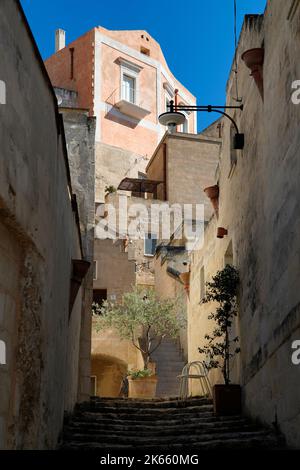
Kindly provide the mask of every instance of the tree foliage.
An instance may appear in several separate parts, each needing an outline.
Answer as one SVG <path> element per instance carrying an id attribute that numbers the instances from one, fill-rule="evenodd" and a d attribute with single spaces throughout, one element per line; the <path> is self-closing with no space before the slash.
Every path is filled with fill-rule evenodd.
<path id="1" fill-rule="evenodd" d="M 198 348 L 200 353 L 206 354 L 208 361 L 208 368 L 221 368 L 225 384 L 230 384 L 230 359 L 241 351 L 237 344 L 239 341 L 239 337 L 230 338 L 230 330 L 234 319 L 237 315 L 237 309 L 236 298 L 239 281 L 239 275 L 237 270 L 231 265 L 226 265 L 225 269 L 218 271 L 211 282 L 206 283 L 207 287 L 207 292 L 202 302 L 206 303 L 214 301 L 219 303 L 219 307 L 207 317 L 217 323 L 214 329 L 212 335 L 206 334 L 205 337 L 207 344 L 201 348 Z"/>
<path id="2" fill-rule="evenodd" d="M 153 289 L 142 289 L 135 287 L 132 291 L 124 294 L 120 303 L 104 302 L 102 306 L 95 304 L 93 306 L 93 312 L 96 318 L 96 331 L 112 328 L 117 331 L 121 339 L 131 340 L 132 344 L 142 353 L 144 361 L 144 369 L 147 369 L 152 353 L 160 346 L 162 339 L 166 336 L 173 338 L 179 337 L 180 328 L 184 326 L 184 322 L 178 299 L 159 299 L 156 295 Z"/>

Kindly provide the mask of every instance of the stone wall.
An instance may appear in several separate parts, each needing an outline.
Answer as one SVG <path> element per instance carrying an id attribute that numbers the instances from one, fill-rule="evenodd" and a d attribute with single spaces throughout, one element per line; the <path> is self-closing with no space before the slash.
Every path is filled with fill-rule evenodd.
<path id="1" fill-rule="evenodd" d="M 193 135 L 177 133 L 175 134 L 166 134 L 150 161 L 147 167 L 147 175 L 149 179 L 165 182 L 159 186 L 158 197 L 162 199 L 167 199 L 170 204 L 204 204 L 204 210 L 205 220 L 209 220 L 212 214 L 212 208 L 203 191 L 206 186 L 212 185 L 215 180 L 215 175 L 220 153 L 221 139 L 214 137 L 208 137 L 201 135 Z"/>
<path id="2" fill-rule="evenodd" d="M 230 121 L 224 120 L 222 151 L 219 170 L 220 200 L 220 215 L 218 221 L 214 218 L 207 229 L 204 249 L 194 254 L 192 261 L 192 296 L 196 298 L 191 301 L 189 313 L 190 329 L 190 359 L 199 359 L 197 348 L 208 328 L 207 319 L 208 306 L 197 305 L 199 267 L 203 264 L 207 272 L 207 279 L 224 266 L 226 250 L 231 241 L 233 249 L 233 261 L 240 273 L 239 314 L 237 329 L 241 340 L 241 353 L 233 377 L 242 384 L 244 409 L 246 413 L 268 424 L 275 423 L 284 434 L 290 446 L 300 447 L 300 401 L 299 397 L 300 377 L 300 367 L 293 365 L 291 359 L 293 339 L 300 339 L 299 290 L 300 265 L 298 261 L 299 245 L 300 210 L 299 203 L 299 129 L 300 108 L 291 102 L 292 81 L 299 79 L 300 73 L 299 62 L 295 59 L 299 53 L 299 26 L 300 13 L 299 2 L 293 17 L 289 16 L 290 2 L 268 1 L 265 16 L 246 16 L 237 52 L 239 91 L 245 106 L 244 111 L 236 113 L 235 117 L 241 130 L 245 135 L 245 149 L 237 152 L 237 162 L 233 166 L 231 156 L 233 151 L 230 142 Z M 265 50 L 263 71 L 264 91 L 264 101 L 260 95 L 258 89 L 240 55 L 246 50 L 264 45 Z M 235 104 L 235 73 L 229 77 L 227 89 L 227 104 Z M 216 226 L 228 228 L 228 237 L 221 240 L 216 238 Z"/>
<path id="3" fill-rule="evenodd" d="M 122 145 L 120 142 L 120 147 L 115 147 L 104 143 L 96 143 L 96 202 L 101 202 L 102 204 L 105 200 L 105 189 L 109 186 L 113 186 L 117 189 L 119 184 L 123 178 L 128 177 L 137 178 L 139 173 L 145 173 L 145 169 L 149 160 L 146 156 L 140 155 L 125 149 L 121 147 Z"/>
<path id="4" fill-rule="evenodd" d="M 81 377 L 78 367 L 81 351 L 79 339 L 81 334 L 81 292 L 79 291 L 73 310 L 69 313 L 69 302 L 72 259 L 82 259 L 81 241 L 76 207 L 71 202 L 72 190 L 62 121 L 57 110 L 56 99 L 42 61 L 19 3 L 14 0 L 3 0 L 0 5 L 0 47 L 1 79 L 6 83 L 7 91 L 6 105 L 0 105 L 0 132 L 1 148 L 0 171 L 0 273 L 0 337 L 7 343 L 7 365 L 0 365 L 1 400 L 0 413 L 0 448 L 21 449 L 42 449 L 55 447 L 62 427 L 64 411 L 72 409 L 76 401 Z"/>
<path id="5" fill-rule="evenodd" d="M 92 266 L 94 259 L 94 237 L 95 215 L 94 203 L 95 199 L 95 132 L 96 122 L 95 118 L 88 116 L 88 112 L 76 109 L 60 108 L 63 117 L 72 187 L 78 206 L 80 229 L 81 234 L 83 255 L 85 260 L 89 261 Z M 93 296 L 93 269 L 90 269 L 83 282 L 80 345 L 81 351 L 79 367 L 79 373 L 81 377 L 80 389 L 78 391 L 78 401 L 89 400 L 90 392 L 90 368 L 91 346 L 91 307 Z"/>

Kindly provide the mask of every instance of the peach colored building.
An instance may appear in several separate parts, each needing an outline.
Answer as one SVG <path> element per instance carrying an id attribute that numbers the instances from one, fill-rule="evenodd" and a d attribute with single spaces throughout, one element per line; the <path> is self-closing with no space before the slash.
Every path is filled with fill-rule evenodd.
<path id="1" fill-rule="evenodd" d="M 174 97 L 176 88 L 178 92 L 178 104 L 196 104 L 196 99 L 185 87 L 178 82 L 170 70 L 159 45 L 146 31 L 110 31 L 102 27 L 96 27 L 65 47 L 65 32 L 61 30 L 56 31 L 56 52 L 46 62 L 46 67 L 57 96 L 61 111 L 66 113 L 66 108 L 75 107 L 89 111 L 90 116 L 96 116 L 95 153 L 95 201 L 97 212 L 107 199 L 108 187 L 117 188 L 124 178 L 145 178 L 147 165 L 165 133 L 165 128 L 158 123 L 158 116 L 167 110 L 167 105 Z M 154 286 L 153 262 L 155 257 L 147 252 L 147 243 L 142 239 L 124 249 L 122 240 L 114 244 L 111 240 L 101 240 L 96 237 L 95 241 L 94 284 L 94 300 L 100 303 L 103 299 L 120 300 L 124 292 L 130 290 L 132 285 L 139 284 Z M 141 362 L 140 357 L 127 341 L 120 342 L 118 335 L 107 332 L 100 334 L 93 331 L 92 344 L 92 392 L 101 395 L 118 395 L 124 369 L 140 367 Z M 187 116 L 186 123 L 177 129 L 183 135 L 197 133 L 196 112 Z M 72 142 L 68 142 L 69 150 L 72 150 Z M 126 195 L 134 202 L 137 198 Z"/>
<path id="2" fill-rule="evenodd" d="M 144 172 L 148 162 L 166 129 L 158 123 L 158 116 L 166 110 L 166 105 L 174 96 L 175 89 L 179 89 L 179 103 L 196 104 L 195 97 L 183 86 L 178 81 L 170 71 L 159 44 L 145 31 L 111 31 L 101 27 L 96 27 L 65 47 L 64 32 L 58 29 L 57 52 L 45 61 L 53 86 L 75 91 L 78 95 L 77 103 L 78 107 L 88 109 L 90 114 L 97 117 L 96 140 L 96 202 L 104 202 L 105 187 L 110 185 L 117 186 L 124 176 L 138 177 L 140 172 Z M 197 133 L 196 112 L 187 117 L 187 123 L 179 131 Z"/>

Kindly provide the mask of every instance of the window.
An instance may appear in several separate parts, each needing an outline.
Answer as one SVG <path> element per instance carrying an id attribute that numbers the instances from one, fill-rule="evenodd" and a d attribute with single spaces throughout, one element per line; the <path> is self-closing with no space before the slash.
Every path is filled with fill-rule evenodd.
<path id="1" fill-rule="evenodd" d="M 93 376 L 90 377 L 91 381 L 91 396 L 96 396 L 97 394 L 97 377 L 93 375 Z"/>
<path id="2" fill-rule="evenodd" d="M 144 55 L 150 56 L 150 50 L 142 46 L 141 45 L 140 51 L 142 54 L 146 54 Z"/>
<path id="3" fill-rule="evenodd" d="M 154 256 L 155 254 L 157 244 L 157 240 L 156 235 L 151 234 L 147 234 L 145 237 L 144 244 L 144 255 L 147 256 Z"/>
<path id="4" fill-rule="evenodd" d="M 121 57 L 119 57 L 117 61 L 120 66 L 120 99 L 128 102 L 137 105 L 139 100 L 139 74 L 142 69 L 140 66 Z"/>
<path id="5" fill-rule="evenodd" d="M 188 121 L 188 117 L 186 114 L 186 119 L 184 123 L 182 124 L 181 128 L 181 132 L 186 133 L 190 132 L 189 131 Z"/>
<path id="6" fill-rule="evenodd" d="M 225 253 L 224 260 L 224 266 L 229 265 L 233 266 L 233 248 L 232 241 L 230 241 L 230 242 L 227 249 Z"/>
<path id="7" fill-rule="evenodd" d="M 165 111 L 168 112 L 170 111 L 169 107 L 171 98 L 167 95 L 166 97 L 165 104 Z"/>
<path id="8" fill-rule="evenodd" d="M 164 90 L 165 106 L 165 110 L 163 111 L 167 112 L 171 110 L 168 108 L 168 104 L 169 106 L 171 100 L 174 100 L 174 90 L 173 86 L 168 83 L 169 82 L 164 82 L 163 85 Z"/>
<path id="9" fill-rule="evenodd" d="M 202 301 L 205 296 L 206 291 L 205 288 L 205 275 L 204 266 L 202 266 L 200 270 L 200 302 Z"/>
<path id="10" fill-rule="evenodd" d="M 136 80 L 135 78 L 125 74 L 123 74 L 122 89 L 122 98 L 127 101 L 133 103 L 135 103 L 136 99 Z"/>
<path id="11" fill-rule="evenodd" d="M 97 280 L 98 269 L 98 265 L 97 261 L 94 261 L 93 264 L 93 280 Z"/>

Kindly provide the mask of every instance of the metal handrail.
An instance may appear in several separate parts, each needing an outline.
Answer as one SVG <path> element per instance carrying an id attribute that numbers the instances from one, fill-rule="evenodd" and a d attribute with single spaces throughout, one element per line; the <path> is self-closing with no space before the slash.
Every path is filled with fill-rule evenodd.
<path id="1" fill-rule="evenodd" d="M 189 394 L 189 379 L 199 379 L 203 395 L 204 396 L 212 397 L 212 388 L 208 376 L 208 370 L 205 363 L 200 361 L 194 361 L 186 364 L 183 368 L 182 373 L 178 378 L 180 378 L 180 399 L 184 400 L 188 398 Z M 192 373 L 194 368 L 196 373 Z"/>

